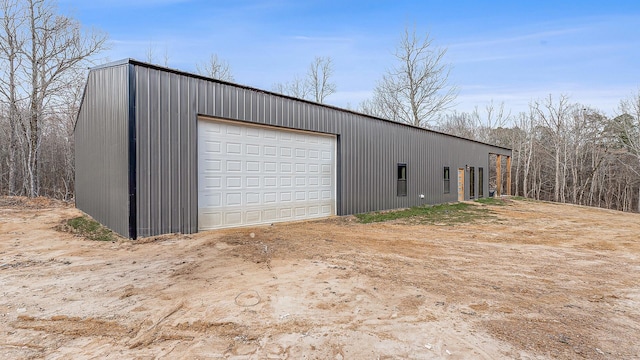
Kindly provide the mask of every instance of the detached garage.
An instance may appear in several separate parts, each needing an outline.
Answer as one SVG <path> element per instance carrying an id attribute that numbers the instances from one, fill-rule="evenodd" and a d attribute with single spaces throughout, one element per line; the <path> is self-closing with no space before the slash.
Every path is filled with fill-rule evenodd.
<path id="1" fill-rule="evenodd" d="M 76 157 L 76 206 L 121 235 L 132 238 L 178 232 L 191 233 L 204 230 L 316 218 L 471 199 L 489 193 L 489 157 L 493 155 L 511 157 L 511 150 L 282 95 L 130 60 L 125 60 L 95 68 L 90 71 L 75 129 Z"/>

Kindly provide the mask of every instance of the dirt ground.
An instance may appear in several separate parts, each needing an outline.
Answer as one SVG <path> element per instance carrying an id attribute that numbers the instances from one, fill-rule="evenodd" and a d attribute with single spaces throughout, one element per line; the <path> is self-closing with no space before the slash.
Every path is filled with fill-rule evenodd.
<path id="1" fill-rule="evenodd" d="M 54 229 L 64 220 L 79 215 L 80 211 L 55 201 L 0 198 L 0 359 L 66 359 L 99 358 L 128 359 L 531 359 L 640 359 L 640 215 L 574 206 L 511 200 L 504 206 L 487 206 L 496 217 L 471 224 L 445 225 L 417 225 L 404 221 L 361 225 L 353 217 L 143 239 L 136 241 L 96 242 Z"/>

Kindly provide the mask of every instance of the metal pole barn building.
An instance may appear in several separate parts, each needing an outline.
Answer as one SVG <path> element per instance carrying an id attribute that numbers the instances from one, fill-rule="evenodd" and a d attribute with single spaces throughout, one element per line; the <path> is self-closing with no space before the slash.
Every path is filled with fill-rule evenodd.
<path id="1" fill-rule="evenodd" d="M 325 217 L 472 199 L 489 195 L 489 155 L 503 156 L 510 160 L 512 150 L 300 99 L 130 60 L 123 60 L 90 70 L 75 129 L 76 175 L 76 206 L 117 233 L 132 238 L 171 233 L 192 233 L 202 230 Z"/>

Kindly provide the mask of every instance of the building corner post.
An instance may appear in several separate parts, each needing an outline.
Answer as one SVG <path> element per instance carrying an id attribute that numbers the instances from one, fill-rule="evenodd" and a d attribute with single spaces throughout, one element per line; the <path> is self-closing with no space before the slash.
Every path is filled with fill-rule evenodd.
<path id="1" fill-rule="evenodd" d="M 128 161 L 129 165 L 128 172 L 129 210 L 129 237 L 134 240 L 137 239 L 137 165 L 137 157 L 136 110 L 135 106 L 136 102 L 136 94 L 135 65 L 130 63 L 128 65 L 128 147 Z"/>

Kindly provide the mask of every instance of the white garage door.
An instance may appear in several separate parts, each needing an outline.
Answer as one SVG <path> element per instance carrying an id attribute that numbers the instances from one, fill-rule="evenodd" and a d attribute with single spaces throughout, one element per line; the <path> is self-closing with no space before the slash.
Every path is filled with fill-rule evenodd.
<path id="1" fill-rule="evenodd" d="M 198 119 L 198 228 L 202 230 L 325 217 L 335 214 L 336 154 L 336 137 L 334 136 L 226 121 L 206 119 Z"/>

